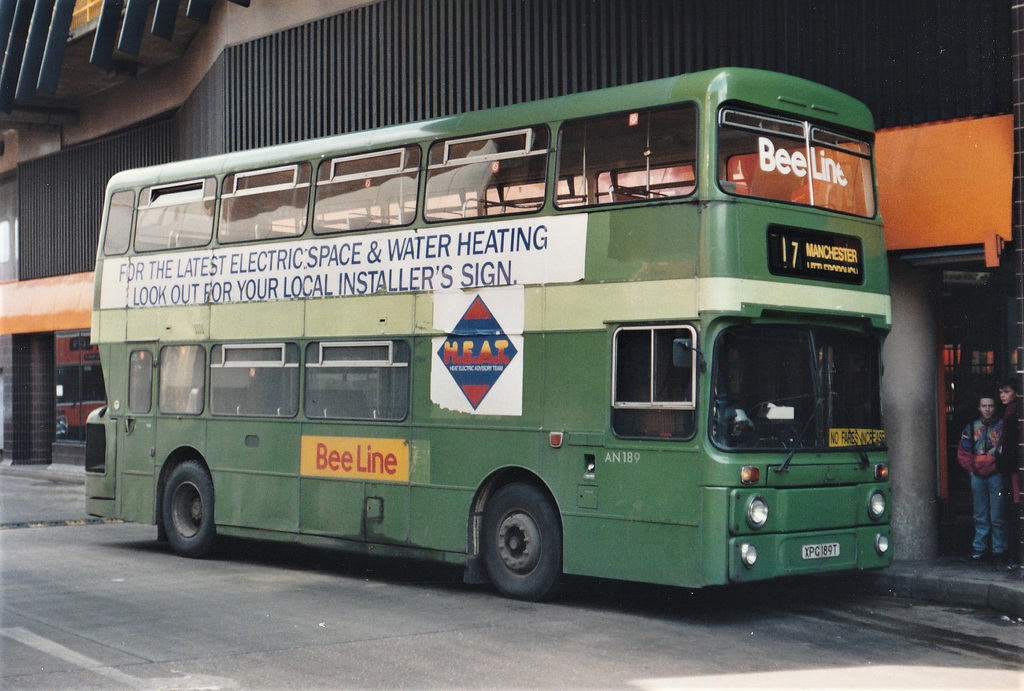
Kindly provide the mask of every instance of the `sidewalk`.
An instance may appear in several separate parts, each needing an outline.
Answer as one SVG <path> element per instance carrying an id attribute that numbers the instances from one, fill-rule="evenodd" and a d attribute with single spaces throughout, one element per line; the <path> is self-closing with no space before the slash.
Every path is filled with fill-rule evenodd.
<path id="1" fill-rule="evenodd" d="M 892 567 L 881 571 L 865 573 L 860 577 L 868 589 L 874 592 L 963 606 L 987 607 L 1016 619 L 1024 619 L 1024 569 L 1018 568 L 1012 571 L 997 570 L 991 563 L 980 565 L 969 564 L 954 557 L 939 557 L 932 560 L 912 561 L 896 561 Z"/>
<path id="2" fill-rule="evenodd" d="M 897 597 L 913 598 L 962 606 L 986 607 L 1015 619 L 1024 619 L 1024 567 L 1010 571 L 999 571 L 992 564 L 976 565 L 967 563 L 953 557 L 940 557 L 932 560 L 912 561 L 898 561 L 888 569 L 868 572 L 855 576 L 869 592 Z M 18 475 L 64 483 L 85 483 L 84 467 L 65 465 L 14 465 L 0 462 L 0 474 Z"/>
<path id="3" fill-rule="evenodd" d="M 46 479 L 59 482 L 76 482 L 84 485 L 85 479 L 85 471 L 83 466 L 55 464 L 46 465 L 42 464 L 36 465 L 13 465 L 8 461 L 3 461 L 0 465 L 0 473 L 18 476 Z"/>

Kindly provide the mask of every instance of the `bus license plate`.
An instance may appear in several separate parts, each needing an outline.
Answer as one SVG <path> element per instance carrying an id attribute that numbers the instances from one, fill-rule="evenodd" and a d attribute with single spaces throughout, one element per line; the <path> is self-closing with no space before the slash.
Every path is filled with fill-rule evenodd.
<path id="1" fill-rule="evenodd" d="M 840 554 L 840 544 L 835 542 L 830 543 L 814 544 L 803 545 L 802 549 L 802 556 L 803 560 L 820 559 L 838 557 Z"/>

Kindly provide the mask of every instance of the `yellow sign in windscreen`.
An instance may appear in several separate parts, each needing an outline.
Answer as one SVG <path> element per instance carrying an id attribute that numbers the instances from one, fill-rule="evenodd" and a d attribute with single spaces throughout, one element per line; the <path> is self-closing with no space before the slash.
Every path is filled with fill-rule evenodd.
<path id="1" fill-rule="evenodd" d="M 302 436 L 300 471 L 303 476 L 331 477 L 380 481 L 407 482 L 409 478 L 409 446 L 405 440 L 392 439 L 338 437 Z"/>
<path id="2" fill-rule="evenodd" d="M 875 429 L 837 428 L 829 430 L 829 447 L 865 446 L 882 446 L 885 442 L 885 430 Z"/>

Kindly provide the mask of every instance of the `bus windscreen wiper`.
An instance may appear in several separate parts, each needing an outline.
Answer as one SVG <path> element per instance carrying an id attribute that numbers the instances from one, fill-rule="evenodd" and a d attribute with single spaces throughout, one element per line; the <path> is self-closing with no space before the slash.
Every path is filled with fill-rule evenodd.
<path id="1" fill-rule="evenodd" d="M 807 431 L 811 423 L 817 416 L 819 410 L 825 400 L 824 396 L 820 396 L 817 400 L 809 416 L 798 437 L 794 440 L 793 447 L 788 454 L 784 461 L 778 466 L 774 468 L 775 472 L 780 473 L 786 472 L 797 450 L 799 445 Z"/>

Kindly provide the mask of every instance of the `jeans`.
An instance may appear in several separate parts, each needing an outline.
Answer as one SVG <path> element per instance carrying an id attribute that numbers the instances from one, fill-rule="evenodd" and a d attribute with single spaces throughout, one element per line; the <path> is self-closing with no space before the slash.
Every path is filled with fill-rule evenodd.
<path id="1" fill-rule="evenodd" d="M 975 475 L 970 476 L 973 497 L 975 532 L 973 547 L 975 554 L 987 551 L 990 535 L 992 552 L 997 555 L 1005 554 L 1008 548 L 1004 518 L 1006 494 L 1003 490 L 1003 479 L 999 473 L 983 479 Z"/>

